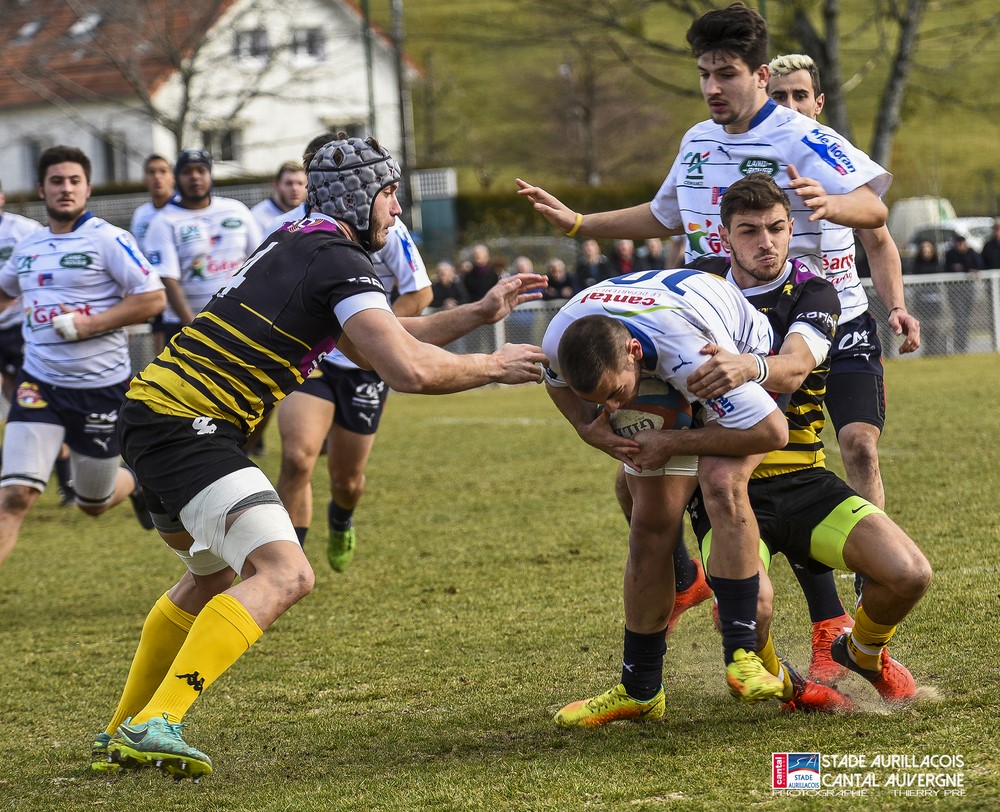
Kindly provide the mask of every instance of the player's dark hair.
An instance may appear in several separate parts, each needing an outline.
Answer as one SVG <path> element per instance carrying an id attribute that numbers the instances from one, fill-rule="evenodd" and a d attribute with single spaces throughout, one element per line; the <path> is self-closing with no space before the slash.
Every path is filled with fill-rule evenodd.
<path id="1" fill-rule="evenodd" d="M 328 131 L 313 138 L 308 144 L 303 153 L 303 165 L 307 172 L 312 159 L 319 150 L 326 144 L 332 141 L 346 139 L 347 136 L 343 133 Z"/>
<path id="2" fill-rule="evenodd" d="M 83 151 L 75 147 L 63 145 L 56 145 L 43 151 L 39 157 L 37 171 L 38 185 L 43 187 L 48 167 L 65 162 L 74 162 L 80 164 L 83 169 L 87 183 L 90 184 L 92 164 L 89 158 Z"/>
<path id="3" fill-rule="evenodd" d="M 567 327 L 560 340 L 558 354 L 561 376 L 577 392 L 590 393 L 595 391 L 607 373 L 620 370 L 628 358 L 627 347 L 631 334 L 622 322 L 609 317 L 600 315 L 591 315 L 580 318 Z"/>
<path id="4" fill-rule="evenodd" d="M 144 160 L 143 167 L 144 172 L 147 171 L 151 163 L 155 161 L 162 161 L 168 165 L 172 169 L 170 162 L 164 157 L 158 154 L 151 154 Z"/>
<path id="5" fill-rule="evenodd" d="M 720 205 L 720 215 L 723 224 L 728 230 L 733 217 L 739 213 L 765 211 L 777 205 L 783 206 L 787 215 L 791 213 L 791 206 L 788 196 L 767 173 L 757 172 L 740 179 L 726 189 Z"/>
<path id="6" fill-rule="evenodd" d="M 282 177 L 285 173 L 299 173 L 305 171 L 302 164 L 295 161 L 285 161 L 279 168 L 275 176 L 275 181 L 280 181 Z"/>
<path id="7" fill-rule="evenodd" d="M 758 12 L 740 3 L 734 3 L 725 8 L 711 10 L 697 18 L 688 29 L 687 40 L 696 58 L 706 53 L 719 52 L 737 57 L 747 65 L 751 72 L 768 62 L 768 35 L 766 22 Z"/>

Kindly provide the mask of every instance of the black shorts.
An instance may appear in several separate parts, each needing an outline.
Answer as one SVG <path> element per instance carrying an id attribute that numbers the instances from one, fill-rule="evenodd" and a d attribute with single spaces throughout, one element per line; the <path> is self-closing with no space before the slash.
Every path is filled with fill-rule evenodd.
<path id="1" fill-rule="evenodd" d="M 23 363 L 23 351 L 24 343 L 22 327 L 20 324 L 0 331 L 0 372 L 9 377 L 14 378 L 20 370 Z"/>
<path id="2" fill-rule="evenodd" d="M 750 480 L 748 491 L 751 507 L 758 522 L 762 540 L 771 556 L 781 553 L 791 561 L 802 565 L 815 572 L 827 572 L 832 568 L 810 557 L 810 552 L 814 532 L 838 506 L 853 498 L 858 502 L 858 510 L 848 511 L 843 533 L 845 539 L 854 523 L 872 511 L 869 505 L 849 486 L 834 473 L 824 468 L 810 468 L 786 474 Z M 696 535 L 701 543 L 711 528 L 709 520 L 701 502 L 700 488 L 693 497 L 688 509 Z"/>
<path id="3" fill-rule="evenodd" d="M 128 383 L 124 382 L 98 388 L 76 389 L 52 385 L 34 378 L 22 370 L 17 378 L 14 396 L 6 422 L 43 423 L 61 425 L 65 429 L 64 441 L 69 448 L 82 455 L 98 459 L 107 459 L 118 456 L 119 448 L 116 428 Z"/>
<path id="4" fill-rule="evenodd" d="M 332 402 L 335 406 L 334 423 L 351 432 L 363 435 L 372 435 L 376 433 L 389 391 L 384 381 L 373 371 L 345 368 L 328 363 L 321 363 L 318 368 L 320 374 L 309 377 L 298 391 Z"/>
<path id="5" fill-rule="evenodd" d="M 886 410 L 882 349 L 873 317 L 867 312 L 857 318 L 838 326 L 831 353 L 830 372 L 827 381 L 826 405 L 837 434 L 846 425 L 859 422 L 874 425 L 880 430 L 884 429 Z"/>
<path id="6" fill-rule="evenodd" d="M 151 512 L 177 519 L 182 508 L 198 493 L 224 476 L 249 467 L 256 467 L 242 450 L 247 438 L 239 428 L 225 420 L 200 417 L 195 419 L 160 415 L 136 400 L 126 400 L 120 412 L 118 423 L 122 457 L 139 479 Z"/>

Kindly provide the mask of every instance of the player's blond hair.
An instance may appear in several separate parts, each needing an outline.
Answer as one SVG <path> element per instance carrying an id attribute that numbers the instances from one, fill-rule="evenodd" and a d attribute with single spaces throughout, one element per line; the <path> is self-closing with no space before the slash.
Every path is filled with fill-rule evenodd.
<path id="1" fill-rule="evenodd" d="M 812 81 L 814 96 L 817 97 L 822 93 L 819 72 L 815 62 L 810 56 L 803 54 L 786 54 L 774 58 L 769 64 L 770 73 L 775 76 L 784 76 L 799 70 L 804 70 L 808 72 Z"/>

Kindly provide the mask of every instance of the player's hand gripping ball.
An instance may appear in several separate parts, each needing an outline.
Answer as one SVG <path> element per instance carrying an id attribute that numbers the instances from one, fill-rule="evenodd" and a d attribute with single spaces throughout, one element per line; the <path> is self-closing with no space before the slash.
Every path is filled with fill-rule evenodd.
<path id="1" fill-rule="evenodd" d="M 639 390 L 635 399 L 610 415 L 610 426 L 616 435 L 629 438 L 644 430 L 675 429 L 686 429 L 692 425 L 692 408 L 676 388 L 664 381 L 656 378 L 643 378 L 640 382 Z"/>

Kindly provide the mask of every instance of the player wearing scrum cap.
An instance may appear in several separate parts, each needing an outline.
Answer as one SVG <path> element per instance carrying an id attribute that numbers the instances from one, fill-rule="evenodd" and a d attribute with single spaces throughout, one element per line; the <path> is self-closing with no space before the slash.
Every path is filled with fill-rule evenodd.
<path id="1" fill-rule="evenodd" d="M 168 343 L 208 302 L 257 246 L 261 239 L 260 228 L 247 207 L 238 200 L 212 195 L 212 158 L 205 150 L 188 149 L 179 153 L 174 166 L 178 195 L 165 204 L 149 225 L 144 244 L 148 258 L 163 280 L 169 304 L 163 315 L 164 342 Z"/>
<path id="2" fill-rule="evenodd" d="M 282 401 L 277 411 L 282 453 L 277 490 L 291 518 L 300 542 L 304 544 L 313 513 L 312 473 L 325 444 L 331 497 L 327 504 L 327 561 L 335 571 L 344 572 L 353 558 L 358 540 L 352 518 L 365 490 L 365 471 L 390 389 L 374 371 L 360 368 L 339 350 L 329 353 L 301 388 Z M 419 315 L 431 302 L 431 284 L 421 257 L 406 226 L 397 217 L 382 248 L 371 253 L 372 264 L 385 290 L 391 294 L 392 311 L 399 317 Z M 267 228 L 269 233 L 286 223 L 307 216 L 308 204 L 288 212 Z M 312 140 L 302 157 L 307 166 L 318 149 L 336 136 L 327 133 Z"/>
<path id="3" fill-rule="evenodd" d="M 188 572 L 157 601 L 148 616 L 116 711 L 92 746 L 92 767 L 101 770 L 128 764 L 156 766 L 178 776 L 198 777 L 212 771 L 210 757 L 183 741 L 180 722 L 192 704 L 287 610 L 311 590 L 315 578 L 273 485 L 241 449 L 249 433 L 276 404 L 303 383 L 324 355 L 337 345 L 360 365 L 373 368 L 394 390 L 431 394 L 455 392 L 491 383 L 537 382 L 544 356 L 538 347 L 507 344 L 493 354 L 455 355 L 438 348 L 482 324 L 498 321 L 520 302 L 540 297 L 544 276 L 508 278 L 480 303 L 421 318 L 396 319 L 367 253 L 381 247 L 400 208 L 396 196 L 400 175 L 398 164 L 374 139 L 340 137 L 319 149 L 309 166 L 310 217 L 287 225 L 270 236 L 247 260 L 200 314 L 132 381 L 119 423 L 123 456 L 135 466 L 147 492 L 153 519 L 162 537 L 184 562 Z"/>
<path id="4" fill-rule="evenodd" d="M 75 147 L 55 146 L 39 155 L 37 189 L 46 206 L 49 227 L 32 231 L 15 246 L 0 275 L 0 300 L 7 305 L 20 295 L 23 321 L 24 354 L 4 432 L 2 473 L 0 477 L 0 564 L 11 553 L 27 513 L 43 491 L 63 442 L 69 446 L 78 508 L 95 517 L 137 491 L 136 477 L 120 466 L 115 424 L 131 370 L 124 326 L 142 323 L 165 307 L 163 288 L 129 234 L 88 212 L 91 163 L 85 153 Z"/>

